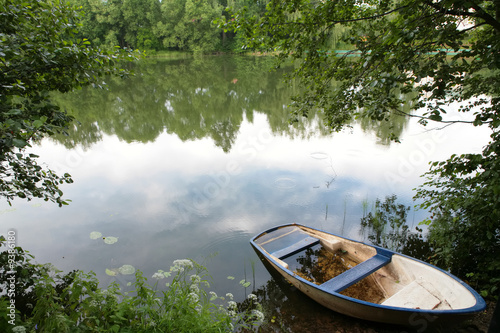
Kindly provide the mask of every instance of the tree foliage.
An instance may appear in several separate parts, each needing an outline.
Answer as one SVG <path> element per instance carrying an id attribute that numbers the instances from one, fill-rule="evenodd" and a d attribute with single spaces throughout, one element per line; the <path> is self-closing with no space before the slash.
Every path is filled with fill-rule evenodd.
<path id="1" fill-rule="evenodd" d="M 265 10 L 265 2 L 257 2 L 248 0 L 124 0 L 69 0 L 75 5 L 80 7 L 84 15 L 78 34 L 79 38 L 87 38 L 95 45 L 105 47 L 111 47 L 115 45 L 136 49 L 147 50 L 149 54 L 153 54 L 157 51 L 178 51 L 198 53 L 231 52 L 241 52 L 241 38 L 235 34 L 223 32 L 213 21 L 218 21 L 226 14 L 225 9 L 229 6 L 236 8 L 247 8 L 249 12 L 257 15 Z"/>
<path id="2" fill-rule="evenodd" d="M 233 14 L 233 21 L 227 21 L 223 27 L 245 34 L 248 47 L 277 52 L 280 61 L 290 58 L 298 61 L 299 65 L 296 74 L 303 82 L 308 91 L 295 101 L 295 115 L 300 116 L 312 107 L 319 107 L 328 117 L 328 125 L 335 130 L 339 130 L 353 117 L 367 117 L 373 120 L 387 120 L 392 112 L 407 116 L 419 117 L 424 124 L 431 120 L 444 123 L 464 121 L 460 119 L 446 119 L 445 105 L 455 102 L 465 102 L 460 111 L 477 110 L 471 123 L 497 125 L 498 100 L 485 97 L 499 95 L 499 72 L 491 72 L 499 67 L 500 24 L 496 16 L 494 1 L 484 1 L 481 8 L 468 1 L 328 1 L 286 1 L 274 0 L 269 2 L 265 14 L 261 16 L 249 16 L 245 9 Z M 329 42 L 337 26 L 347 27 L 340 39 L 352 47 L 349 52 L 334 52 Z M 411 102 L 407 102 L 407 94 L 412 94 Z"/>
<path id="3" fill-rule="evenodd" d="M 492 292 L 499 286 L 500 186 L 498 159 L 499 154 L 500 94 L 500 1 L 428 0 L 376 0 L 360 1 L 270 0 L 263 15 L 252 15 L 244 8 L 232 14 L 220 27 L 245 35 L 247 47 L 276 53 L 279 64 L 288 59 L 296 60 L 297 68 L 294 74 L 306 89 L 303 94 L 295 98 L 292 111 L 297 118 L 308 114 L 309 109 L 316 108 L 323 112 L 331 129 L 339 130 L 346 126 L 352 118 L 362 118 L 377 122 L 387 122 L 395 115 L 418 118 L 421 124 L 432 122 L 445 126 L 455 123 L 466 123 L 476 126 L 488 126 L 491 130 L 491 141 L 480 154 L 466 154 L 433 164 L 427 176 L 429 180 L 417 191 L 417 197 L 426 200 L 423 206 L 434 214 L 429 234 L 437 253 L 437 261 L 463 276 L 467 276 L 479 283 L 485 292 Z M 331 39 L 333 35 L 348 47 L 344 53 L 334 49 Z M 448 114 L 447 109 L 452 105 L 458 105 L 458 113 Z"/>
<path id="4" fill-rule="evenodd" d="M 433 163 L 430 171 L 426 174 L 427 182 L 418 189 L 416 197 L 427 200 L 421 206 L 432 211 L 432 217 L 425 222 L 430 225 L 429 239 L 436 250 L 436 263 L 451 270 L 457 274 L 467 277 L 479 285 L 484 296 L 496 296 L 500 285 L 500 158 L 500 131 L 494 130 L 491 141 L 483 150 L 482 154 L 465 154 L 458 156 L 454 155 L 446 161 Z"/>
<path id="5" fill-rule="evenodd" d="M 60 205 L 67 204 L 62 198 L 61 184 L 73 182 L 69 174 L 57 175 L 52 171 L 43 168 L 35 161 L 38 156 L 24 152 L 26 148 L 44 136 L 63 132 L 73 118 L 52 103 L 48 93 L 52 91 L 68 92 L 75 88 L 97 82 L 98 78 L 106 74 L 124 75 L 123 71 L 114 67 L 119 58 L 118 54 L 89 47 L 87 39 L 74 39 L 80 15 L 71 6 L 58 1 L 36 1 L 7 0 L 0 3 L 0 195 L 5 197 L 9 202 L 16 197 L 31 199 L 35 197 L 56 202 Z"/>
<path id="6" fill-rule="evenodd" d="M 164 46 L 168 48 L 175 48 L 185 51 L 191 51 L 198 53 L 215 50 L 218 42 L 219 30 L 214 27 L 212 22 L 221 16 L 223 8 L 219 4 L 214 1 L 200 0 L 168 0 L 162 2 L 162 21 L 158 22 L 157 29 L 159 37 L 162 38 Z"/>
<path id="7" fill-rule="evenodd" d="M 82 24 L 78 31 L 78 37 L 90 40 L 94 45 L 106 47 L 113 47 L 118 44 L 120 47 L 156 49 L 160 45 L 153 34 L 153 30 L 161 18 L 160 1 L 154 0 L 111 0 L 107 1 L 95 0 L 70 0 L 74 5 L 79 7 L 83 13 L 82 18 Z"/>

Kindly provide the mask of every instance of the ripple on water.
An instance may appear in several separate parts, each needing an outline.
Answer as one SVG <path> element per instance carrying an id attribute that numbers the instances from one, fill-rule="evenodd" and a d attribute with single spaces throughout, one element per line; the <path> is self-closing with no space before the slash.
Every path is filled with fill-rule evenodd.
<path id="1" fill-rule="evenodd" d="M 327 159 L 331 156 L 330 155 L 324 152 L 314 152 L 309 155 L 312 157 L 312 158 L 320 160 Z"/>
<path id="2" fill-rule="evenodd" d="M 230 229 L 217 230 L 217 235 L 210 237 L 210 242 L 202 246 L 201 253 L 204 253 L 208 255 L 216 253 L 220 251 L 225 248 L 228 244 L 233 243 L 238 243 L 245 244 L 249 241 L 252 236 L 247 230 L 243 230 L 234 228 L 228 228 Z"/>
<path id="3" fill-rule="evenodd" d="M 295 188 L 296 186 L 296 182 L 294 179 L 287 177 L 280 177 L 274 180 L 274 187 L 278 188 L 279 189 L 286 189 L 284 190 Z"/>

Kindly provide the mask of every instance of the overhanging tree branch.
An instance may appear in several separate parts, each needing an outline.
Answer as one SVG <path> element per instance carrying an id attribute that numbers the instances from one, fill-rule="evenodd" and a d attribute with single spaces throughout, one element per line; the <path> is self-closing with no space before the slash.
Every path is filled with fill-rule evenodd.
<path id="1" fill-rule="evenodd" d="M 331 25 L 339 24 L 344 23 L 349 23 L 361 21 L 366 21 L 381 18 L 408 7 L 410 6 L 406 5 L 404 6 L 398 7 L 392 10 L 383 13 L 361 18 L 342 20 L 335 20 L 331 22 Z"/>
<path id="2" fill-rule="evenodd" d="M 444 120 L 432 119 L 428 117 L 420 115 L 411 114 L 403 111 L 399 109 L 394 109 L 396 112 L 403 116 L 409 116 L 407 117 L 417 118 L 422 120 L 435 122 L 438 123 L 449 124 L 446 126 L 453 124 L 461 123 L 466 124 L 474 124 L 474 121 L 458 120 Z M 482 122 L 485 124 L 489 124 L 493 121 L 486 121 Z"/>
<path id="3" fill-rule="evenodd" d="M 453 9 L 449 8 L 444 8 L 439 2 L 435 2 L 431 1 L 424 1 L 425 4 L 433 8 L 439 12 L 446 15 L 458 16 L 462 16 L 474 18 L 479 18 L 483 20 L 487 24 L 493 27 L 495 30 L 500 31 L 500 22 L 488 13 L 481 7 L 477 4 L 472 1 L 470 2 L 471 8 L 475 10 L 473 12 L 464 10 Z"/>

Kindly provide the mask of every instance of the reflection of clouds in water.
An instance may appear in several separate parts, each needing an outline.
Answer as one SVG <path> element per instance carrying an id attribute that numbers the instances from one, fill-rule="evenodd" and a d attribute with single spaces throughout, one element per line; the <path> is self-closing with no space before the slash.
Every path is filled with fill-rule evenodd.
<path id="1" fill-rule="evenodd" d="M 314 152 L 309 155 L 314 159 L 324 161 L 324 162 L 326 169 L 326 173 L 330 175 L 328 179 L 326 180 L 325 181 L 325 185 L 328 189 L 329 188 L 335 180 L 337 176 L 337 174 L 334 168 L 333 164 L 333 160 L 331 156 L 327 153 L 323 152 Z M 315 188 L 319 188 L 319 186 L 315 186 Z"/>
<path id="2" fill-rule="evenodd" d="M 201 259 L 215 252 L 220 253 L 207 263 L 215 280 L 226 282 L 227 275 L 237 276 L 237 281 L 251 271 L 248 262 L 257 259 L 248 242 L 250 237 L 273 226 L 293 222 L 304 224 L 359 239 L 357 226 L 362 213 L 362 203 L 394 193 L 411 204 L 411 189 L 421 182 L 419 175 L 427 170 L 426 162 L 455 151 L 468 132 L 446 132 L 446 141 L 432 132 L 419 134 L 416 141 L 403 140 L 403 144 L 379 147 L 368 136 L 337 133 L 330 137 L 311 137 L 306 140 L 295 140 L 280 136 L 270 137 L 266 116 L 256 114 L 252 123 L 243 122 L 232 152 L 225 154 L 208 139 L 183 142 L 176 136 L 164 133 L 153 143 L 129 144 L 107 135 L 89 151 L 70 150 L 45 140 L 43 148 L 34 148 L 50 166 L 56 164 L 73 175 L 75 183 L 62 189 L 73 202 L 69 206 L 61 208 L 45 203 L 38 207 L 22 201 L 14 201 L 14 207 L 0 206 L 3 233 L 12 225 L 18 229 L 20 246 L 25 246 L 42 262 L 51 262 L 65 270 L 79 268 L 87 271 L 94 270 L 102 281 L 109 282 L 114 278 L 105 275 L 105 268 L 119 268 L 126 263 L 144 271 L 148 277 L 159 269 L 168 269 L 173 260 L 187 257 Z M 118 237 L 120 241 L 112 245 L 92 241 L 88 236 L 93 230 Z M 257 279 L 263 283 L 267 274 L 256 264 Z M 388 182 L 386 175 L 392 175 L 392 182 Z"/>

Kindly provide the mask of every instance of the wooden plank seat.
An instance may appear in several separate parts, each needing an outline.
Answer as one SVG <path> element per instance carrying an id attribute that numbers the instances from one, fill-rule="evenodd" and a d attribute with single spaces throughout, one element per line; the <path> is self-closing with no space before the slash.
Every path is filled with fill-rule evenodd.
<path id="1" fill-rule="evenodd" d="M 362 262 L 339 275 L 331 279 L 324 283 L 319 286 L 323 290 L 331 292 L 340 292 L 363 279 L 377 270 L 382 267 L 388 264 L 391 260 L 391 256 L 384 253 L 377 253 L 376 255 Z"/>
<path id="2" fill-rule="evenodd" d="M 290 246 L 287 247 L 272 253 L 271 256 L 273 256 L 281 260 L 291 256 L 317 244 L 319 244 L 320 240 L 314 237 L 312 237 L 308 236 Z"/>

